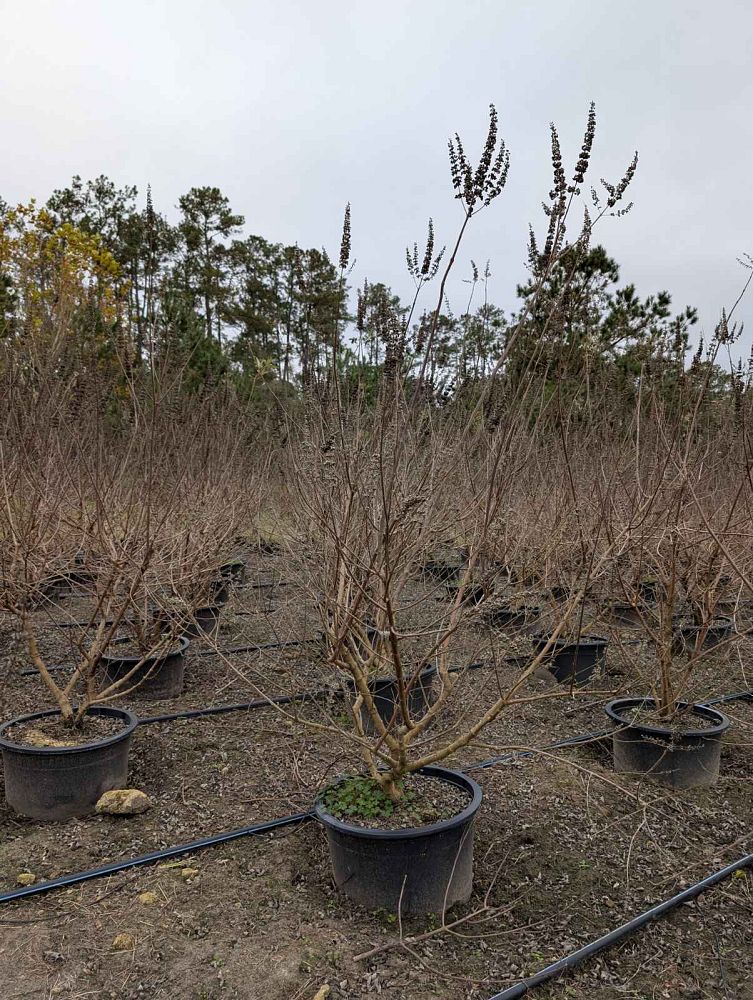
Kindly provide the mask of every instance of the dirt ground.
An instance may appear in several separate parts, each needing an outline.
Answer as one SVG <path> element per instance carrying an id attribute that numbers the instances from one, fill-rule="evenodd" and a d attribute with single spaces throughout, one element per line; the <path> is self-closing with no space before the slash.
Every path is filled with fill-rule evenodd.
<path id="1" fill-rule="evenodd" d="M 608 741 L 508 761 L 473 773 L 485 792 L 476 827 L 474 896 L 469 903 L 451 910 L 447 921 L 468 917 L 453 929 L 408 942 L 437 928 L 435 918 L 405 919 L 352 906 L 333 886 L 323 830 L 309 821 L 4 906 L 0 912 L 0 996 L 5 1000 L 25 998 L 184 998 L 192 1000 L 346 1000 L 369 995 L 391 1000 L 485 999 L 753 849 L 753 705 L 740 700 L 725 707 L 734 724 L 726 737 L 720 782 L 713 788 L 676 794 L 612 771 Z M 140 726 L 131 753 L 130 785 L 150 794 L 153 809 L 132 818 L 95 817 L 47 825 L 18 817 L 0 803 L 0 891 L 13 889 L 24 872 L 40 881 L 308 809 L 318 788 L 354 765 L 352 752 L 308 725 L 344 711 L 337 699 L 290 709 L 272 708 Z M 736 876 L 531 996 L 547 1000 L 596 997 L 600 1000 L 745 1000 L 753 997 L 753 868 Z M 563 737 L 605 729 L 606 691 L 638 692 L 649 652 L 628 630 L 616 632 L 598 618 L 591 623 L 611 639 L 606 672 L 594 682 L 594 692 L 571 699 L 544 678 L 530 680 L 526 695 L 558 694 L 511 708 L 450 763 L 469 767 L 509 748 L 541 748 Z M 328 678 L 312 644 L 258 654 L 202 655 L 207 649 L 191 648 L 183 697 L 172 701 L 127 700 L 140 717 L 320 687 Z M 292 587 L 257 590 L 239 589 L 224 614 L 218 647 L 316 635 L 314 605 Z M 463 676 L 463 695 L 447 723 L 428 737 L 437 742 L 513 677 L 516 668 L 500 659 L 528 648 L 528 638 L 489 632 L 479 623 L 458 640 L 458 662 L 486 659 L 488 665 Z M 9 622 L 0 623 L 2 718 L 48 707 L 39 681 L 20 672 L 28 665 Z M 706 658 L 691 693 L 697 699 L 753 687 L 745 671 L 752 642 L 744 640 Z M 86 599 L 73 596 L 37 613 L 46 625 L 43 649 L 51 660 L 64 661 L 76 631 L 53 625 L 86 614 Z M 283 557 L 258 555 L 252 560 L 250 582 L 286 578 Z M 738 629 L 753 624 L 739 613 Z M 381 947 L 370 959 L 357 956 Z"/>

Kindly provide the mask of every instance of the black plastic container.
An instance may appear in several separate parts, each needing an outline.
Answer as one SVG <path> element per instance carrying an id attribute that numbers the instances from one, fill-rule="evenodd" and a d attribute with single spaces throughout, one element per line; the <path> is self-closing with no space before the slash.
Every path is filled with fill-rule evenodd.
<path id="1" fill-rule="evenodd" d="M 733 634 L 733 620 L 727 616 L 716 616 L 709 624 L 700 647 L 703 650 L 711 650 L 727 639 Z M 680 624 L 675 627 L 673 639 L 673 648 L 676 653 L 685 652 L 691 652 L 696 649 L 698 640 L 703 627 L 695 624 Z"/>
<path id="2" fill-rule="evenodd" d="M 217 632 L 223 604 L 216 601 L 211 604 L 197 608 L 193 612 L 161 609 L 155 612 L 155 617 L 162 625 L 165 631 L 172 631 L 183 637 L 191 639 L 198 639 L 206 636 L 213 637 Z"/>
<path id="3" fill-rule="evenodd" d="M 222 606 L 217 603 L 201 607 L 194 610 L 192 617 L 181 629 L 181 634 L 186 637 L 191 638 L 211 637 L 215 635 L 218 629 Z"/>
<path id="4" fill-rule="evenodd" d="M 431 666 L 423 670 L 408 694 L 408 707 L 411 717 L 415 720 L 420 719 L 435 699 L 435 682 L 438 668 Z M 397 717 L 400 717 L 398 706 L 398 686 L 394 677 L 383 677 L 370 680 L 369 687 L 372 692 L 376 710 L 383 722 L 388 724 L 398 708 Z M 372 718 L 368 711 L 362 705 L 361 712 L 361 720 L 365 733 L 373 735 L 376 731 Z"/>
<path id="5" fill-rule="evenodd" d="M 471 797 L 468 805 L 454 817 L 428 826 L 390 831 L 362 828 L 336 819 L 325 810 L 320 794 L 315 803 L 314 812 L 326 830 L 335 882 L 346 896 L 371 910 L 380 909 L 407 914 L 441 913 L 456 903 L 466 902 L 471 896 L 473 876 L 473 823 L 482 800 L 482 791 L 474 781 L 462 773 L 430 765 L 418 773 L 444 780 L 465 789 Z"/>
<path id="6" fill-rule="evenodd" d="M 423 575 L 442 582 L 449 583 L 458 581 L 462 567 L 458 564 L 450 563 L 438 560 L 429 560 L 423 564 Z"/>
<path id="7" fill-rule="evenodd" d="M 138 685 L 134 694 L 155 699 L 163 699 L 176 697 L 182 693 L 184 676 L 186 653 L 190 643 L 187 637 L 179 637 L 174 640 L 174 647 L 166 652 L 152 657 L 148 657 L 124 686 L 124 690 L 129 690 L 133 685 Z M 137 655 L 125 656 L 114 653 L 103 654 L 100 663 L 104 674 L 103 683 L 111 684 L 125 677 L 143 657 Z M 118 642 L 111 644 L 116 647 Z"/>
<path id="8" fill-rule="evenodd" d="M 77 567 L 72 570 L 56 574 L 48 578 L 39 585 L 37 603 L 44 603 L 64 597 L 75 591 L 89 591 L 95 586 L 96 576 L 94 572 Z"/>
<path id="9" fill-rule="evenodd" d="M 209 588 L 209 592 L 211 597 L 211 603 L 218 606 L 224 606 L 228 601 L 230 596 L 231 582 L 227 579 L 221 577 L 212 582 Z"/>
<path id="10" fill-rule="evenodd" d="M 599 636 L 583 635 L 576 641 L 558 638 L 551 647 L 548 659 L 543 663 L 559 683 L 581 685 L 588 683 L 597 667 L 604 661 L 608 642 L 606 638 Z M 535 653 L 540 653 L 549 641 L 543 636 L 537 636 L 532 639 Z"/>
<path id="11" fill-rule="evenodd" d="M 627 628 L 638 627 L 642 625 L 642 614 L 645 615 L 637 605 L 629 603 L 615 601 L 606 606 L 606 610 L 610 618 L 616 625 Z"/>
<path id="12" fill-rule="evenodd" d="M 240 559 L 229 561 L 221 566 L 219 572 L 221 578 L 228 581 L 233 584 L 239 585 L 245 583 L 247 569 L 245 560 Z"/>
<path id="13" fill-rule="evenodd" d="M 48 604 L 57 600 L 69 594 L 72 589 L 72 585 L 66 574 L 57 574 L 47 578 L 39 583 L 36 588 L 33 597 L 33 605 L 36 606 Z"/>
<path id="14" fill-rule="evenodd" d="M 644 580 L 639 583 L 637 588 L 638 594 L 641 599 L 649 603 L 655 603 L 657 599 L 659 588 L 659 583 L 654 580 Z"/>
<path id="15" fill-rule="evenodd" d="M 689 709 L 690 716 L 705 720 L 709 725 L 703 728 L 679 730 L 634 721 L 633 711 L 640 708 L 653 709 L 656 703 L 653 698 L 616 698 L 606 705 L 605 710 L 615 728 L 613 736 L 614 767 L 616 771 L 644 775 L 674 789 L 684 789 L 715 784 L 719 774 L 722 737 L 731 724 L 729 717 L 709 706 L 678 704 L 680 709 Z"/>
<path id="16" fill-rule="evenodd" d="M 464 588 L 462 605 L 478 605 L 484 600 L 486 592 L 484 586 L 480 584 L 468 583 Z M 458 583 L 447 583 L 446 588 L 449 599 L 454 601 L 460 588 Z"/>
<path id="17" fill-rule="evenodd" d="M 514 607 L 507 605 L 499 605 L 490 608 L 486 617 L 487 624 L 495 628 L 519 629 L 536 621 L 541 616 L 541 607 L 530 605 Z"/>
<path id="18" fill-rule="evenodd" d="M 127 786 L 128 757 L 132 736 L 137 724 L 136 716 L 126 710 L 102 706 L 91 708 L 89 714 L 122 720 L 123 728 L 112 736 L 80 746 L 57 748 L 43 748 L 14 743 L 4 734 L 13 725 L 59 715 L 57 709 L 19 717 L 0 726 L 0 747 L 3 759 L 6 801 L 15 811 L 25 816 L 41 820 L 62 820 L 91 813 L 104 791 Z"/>

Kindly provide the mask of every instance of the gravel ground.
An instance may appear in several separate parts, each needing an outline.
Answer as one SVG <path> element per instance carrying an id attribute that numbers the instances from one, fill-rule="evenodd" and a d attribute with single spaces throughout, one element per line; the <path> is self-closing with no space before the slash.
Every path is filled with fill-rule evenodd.
<path id="1" fill-rule="evenodd" d="M 324 833 L 311 821 L 6 906 L 0 914 L 0 970 L 3 1000 L 59 997 L 314 1000 L 381 996 L 386 1000 L 483 999 L 620 924 L 671 894 L 753 850 L 753 705 L 740 701 L 725 708 L 734 721 L 723 750 L 722 776 L 715 788 L 678 794 L 612 771 L 608 742 L 597 740 L 574 749 L 537 753 L 473 772 L 485 792 L 476 827 L 475 891 L 470 903 L 452 910 L 448 919 L 468 918 L 440 934 L 433 918 L 404 920 L 353 906 L 333 888 Z M 147 725 L 134 736 L 130 784 L 147 792 L 155 804 L 149 812 L 131 819 L 100 816 L 48 825 L 20 818 L 0 804 L 0 889 L 12 889 L 23 872 L 42 880 L 309 808 L 318 789 L 356 764 L 352 751 L 315 726 L 344 713 L 340 700 Z M 597 997 L 601 1000 L 745 1000 L 753 997 L 753 950 L 750 946 L 753 870 L 740 874 L 532 996 L 548 1000 Z M 606 670 L 588 693 L 572 698 L 543 675 L 530 680 L 522 693 L 531 700 L 510 708 L 451 763 L 466 766 L 513 748 L 541 748 L 558 739 L 606 728 L 603 703 L 609 692 L 638 692 L 649 662 L 648 651 L 628 628 L 617 632 L 596 617 L 587 628 L 612 636 Z M 255 654 L 205 656 L 190 650 L 184 696 L 164 703 L 132 698 L 129 703 L 143 716 L 318 687 L 333 680 L 309 646 Z M 313 604 L 291 588 L 238 591 L 223 618 L 218 647 L 312 636 L 318 629 Z M 484 629 L 480 621 L 457 640 L 458 663 L 495 653 L 498 665 L 468 672 L 449 718 L 426 735 L 427 748 L 454 731 L 516 673 L 501 658 L 528 650 L 528 638 Z M 8 623 L 0 623 L 3 719 L 47 707 L 38 680 L 20 675 L 26 661 Z M 746 640 L 709 657 L 696 674 L 691 695 L 698 699 L 753 686 L 746 674 L 751 643 Z M 65 660 L 75 631 L 48 627 L 43 648 L 51 659 Z M 257 557 L 251 579 L 286 578 L 283 556 Z M 70 597 L 39 615 L 60 619 L 86 615 L 86 599 Z M 400 946 L 402 937 L 431 935 Z M 365 960 L 356 956 L 383 947 Z"/>

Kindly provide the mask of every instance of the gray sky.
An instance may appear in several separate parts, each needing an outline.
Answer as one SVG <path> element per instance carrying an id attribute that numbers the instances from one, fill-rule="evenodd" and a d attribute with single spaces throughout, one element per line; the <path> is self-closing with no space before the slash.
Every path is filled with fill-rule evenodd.
<path id="1" fill-rule="evenodd" d="M 753 4 L 748 0 L 622 0 L 515 2 L 508 0 L 244 0 L 128 0 L 0 0 L 4 40 L 0 71 L 3 154 L 0 169 L 0 194 L 11 202 L 47 196 L 76 172 L 87 178 L 104 172 L 120 184 L 152 185 L 156 206 L 173 214 L 177 197 L 193 185 L 217 184 L 247 220 L 247 230 L 272 240 L 326 247 L 336 258 L 344 203 L 352 202 L 354 281 L 383 280 L 407 298 L 412 289 L 403 264 L 405 243 L 423 240 L 428 216 L 433 215 L 440 244 L 453 239 L 461 216 L 449 184 L 445 141 L 457 129 L 474 157 L 484 137 L 488 102 L 496 103 L 513 162 L 503 196 L 473 222 L 449 296 L 455 312 L 464 309 L 469 260 L 491 261 L 490 299 L 507 308 L 514 306 L 514 284 L 523 277 L 528 221 L 543 231 L 540 203 L 550 187 L 548 122 L 558 125 L 569 170 L 577 155 L 590 99 L 596 100 L 599 122 L 591 179 L 618 180 L 637 147 L 641 161 L 631 194 L 636 206 L 625 219 L 608 221 L 598 236 L 642 295 L 667 287 L 677 306 L 698 305 L 703 330 L 711 330 L 723 305 L 733 303 L 746 275 L 735 259 L 753 248 L 753 72 Z M 738 311 L 747 328 L 742 350 L 747 353 L 753 337 L 753 294 Z"/>

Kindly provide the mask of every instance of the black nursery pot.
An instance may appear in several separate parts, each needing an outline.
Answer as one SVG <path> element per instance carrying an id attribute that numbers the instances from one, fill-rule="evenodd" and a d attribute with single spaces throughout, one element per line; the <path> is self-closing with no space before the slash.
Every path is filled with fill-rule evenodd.
<path id="1" fill-rule="evenodd" d="M 433 666 L 423 670 L 408 694 L 408 708 L 412 719 L 420 719 L 435 699 L 435 679 L 437 675 L 437 668 Z M 383 722 L 387 725 L 397 710 L 399 718 L 398 700 L 399 694 L 397 682 L 393 677 L 374 678 L 369 683 L 376 710 Z M 361 712 L 361 720 L 365 733 L 375 735 L 375 726 L 369 713 L 362 705 Z"/>
<path id="2" fill-rule="evenodd" d="M 223 564 L 220 568 L 220 577 L 225 580 L 233 584 L 239 585 L 244 583 L 246 578 L 246 562 L 241 559 L 236 559 Z"/>
<path id="3" fill-rule="evenodd" d="M 605 710 L 615 728 L 613 736 L 614 767 L 616 771 L 645 775 L 670 788 L 684 789 L 715 784 L 719 774 L 722 736 L 731 725 L 730 718 L 710 706 L 690 705 L 690 716 L 707 723 L 706 727 L 681 731 L 665 727 L 640 723 L 633 720 L 633 711 L 641 707 L 651 709 L 657 704 L 653 698 L 615 698 L 606 705 Z M 679 703 L 679 708 L 688 708 L 687 703 Z"/>
<path id="4" fill-rule="evenodd" d="M 231 581 L 226 578 L 221 577 L 211 583 L 209 590 L 213 604 L 219 606 L 223 606 L 228 602 L 230 595 Z"/>
<path id="5" fill-rule="evenodd" d="M 582 685 L 588 683 L 598 665 L 602 663 L 605 657 L 608 640 L 601 636 L 582 635 L 577 642 L 561 639 L 556 639 L 550 650 L 549 657 L 545 665 L 559 683 Z M 534 650 L 538 653 L 546 646 L 548 639 L 542 636 L 538 636 L 533 639 Z"/>
<path id="6" fill-rule="evenodd" d="M 638 593 L 641 599 L 649 603 L 655 603 L 658 595 L 659 584 L 653 580 L 640 581 L 638 585 Z"/>
<path id="7" fill-rule="evenodd" d="M 197 608 L 189 615 L 165 609 L 160 609 L 155 612 L 155 618 L 167 629 L 172 629 L 178 632 L 180 636 L 191 639 L 198 639 L 204 636 L 214 636 L 218 629 L 223 603 L 216 600 L 211 604 Z"/>
<path id="8" fill-rule="evenodd" d="M 366 907 L 410 914 L 439 913 L 457 903 L 466 902 L 471 896 L 473 875 L 473 824 L 482 799 L 482 792 L 478 784 L 462 773 L 435 766 L 427 766 L 417 773 L 437 778 L 465 789 L 471 797 L 467 806 L 455 816 L 428 826 L 390 831 L 358 827 L 339 820 L 329 814 L 322 804 L 322 794 L 315 801 L 315 814 L 326 830 L 335 882 L 347 897 Z"/>
<path id="9" fill-rule="evenodd" d="M 76 590 L 90 590 L 96 582 L 96 575 L 91 571 L 78 567 L 69 571 L 51 576 L 40 585 L 39 596 L 41 603 L 52 601 L 70 594 Z"/>
<path id="10" fill-rule="evenodd" d="M 25 816 L 41 820 L 62 820 L 91 813 L 104 791 L 127 786 L 129 748 L 138 721 L 133 714 L 123 709 L 102 706 L 90 709 L 88 714 L 108 717 L 122 722 L 123 728 L 112 736 L 80 746 L 57 748 L 43 748 L 14 743 L 4 733 L 18 723 L 29 722 L 58 715 L 57 710 L 41 712 L 16 718 L 0 726 L 0 747 L 3 759 L 6 801 L 15 811 Z"/>
<path id="11" fill-rule="evenodd" d="M 190 643 L 186 636 L 175 639 L 175 647 L 164 653 L 147 658 L 125 685 L 127 689 L 134 685 L 138 685 L 134 694 L 156 699 L 164 699 L 176 697 L 182 693 L 184 676 L 186 653 Z M 104 672 L 104 682 L 113 683 L 125 677 L 142 658 L 141 656 L 121 656 L 111 653 L 102 655 L 100 662 Z"/>
<path id="12" fill-rule="evenodd" d="M 485 588 L 480 584 L 467 584 L 464 589 L 463 598 L 463 605 L 478 605 L 483 601 L 486 593 Z M 451 601 L 455 600 L 460 585 L 456 583 L 447 583 L 446 588 L 448 596 Z"/>
<path id="13" fill-rule="evenodd" d="M 184 636 L 190 638 L 200 638 L 204 636 L 214 636 L 218 630 L 222 604 L 214 603 L 209 605 L 195 609 L 191 618 L 180 631 Z"/>
<path id="14" fill-rule="evenodd" d="M 624 627 L 639 627 L 642 623 L 641 611 L 636 605 L 628 603 L 617 602 L 612 602 L 607 608 L 608 613 L 615 624 Z"/>
<path id="15" fill-rule="evenodd" d="M 505 606 L 496 606 L 489 610 L 486 620 L 490 626 L 498 628 L 522 628 L 527 624 L 534 622 L 540 617 L 541 611 L 540 606 L 520 606 L 516 608 Z"/>
<path id="16" fill-rule="evenodd" d="M 700 649 L 707 650 L 714 648 L 732 635 L 733 631 L 733 622 L 731 618 L 726 616 L 718 616 L 710 622 Z M 691 652 L 696 648 L 697 639 L 702 630 L 702 626 L 686 624 L 678 626 L 674 632 L 673 643 L 674 652 L 679 653 L 684 651 Z"/>
<path id="17" fill-rule="evenodd" d="M 459 579 L 461 569 L 461 565 L 434 560 L 429 560 L 423 564 L 423 574 L 436 580 L 447 583 L 452 583 Z"/>

